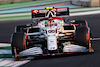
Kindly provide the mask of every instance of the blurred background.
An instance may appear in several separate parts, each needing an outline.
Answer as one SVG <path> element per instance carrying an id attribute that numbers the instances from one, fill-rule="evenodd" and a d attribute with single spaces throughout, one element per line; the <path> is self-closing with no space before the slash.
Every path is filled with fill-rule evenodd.
<path id="1" fill-rule="evenodd" d="M 0 0 L 0 4 L 13 4 L 13 3 L 20 3 L 20 2 L 29 2 L 29 1 L 46 1 L 46 0 Z M 47 0 L 47 1 L 53 1 L 53 0 Z M 54 1 L 56 1 L 54 0 Z M 59 0 L 58 1 L 59 1 Z"/>
<path id="2" fill-rule="evenodd" d="M 90 6 L 95 7 L 96 6 L 100 6 L 100 0 L 62 0 L 65 1 L 70 1 L 72 4 L 84 6 Z M 52 1 L 52 2 L 56 1 L 60 1 L 61 0 L 0 0 L 0 5 L 7 4 L 22 3 L 23 2 L 34 2 L 32 1 L 36 2 L 37 1 L 37 2 L 42 1 L 40 2 L 48 1 L 48 2 Z"/>

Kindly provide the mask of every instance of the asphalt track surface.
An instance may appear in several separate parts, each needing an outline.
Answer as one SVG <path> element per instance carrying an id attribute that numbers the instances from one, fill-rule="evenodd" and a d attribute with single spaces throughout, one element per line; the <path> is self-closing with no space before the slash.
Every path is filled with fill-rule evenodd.
<path id="1" fill-rule="evenodd" d="M 37 58 L 32 60 L 28 63 L 21 66 L 22 67 L 100 67 L 100 40 L 95 40 L 97 41 L 93 41 L 93 49 L 96 51 L 92 54 L 77 54 L 62 56 L 46 57 Z M 11 35 L 14 31 L 14 27 L 18 25 L 21 25 L 33 22 L 29 19 L 25 19 L 27 20 L 22 20 L 6 21 L 0 21 L 0 42 L 6 42 L 10 43 L 10 37 Z M 71 17 L 71 19 L 77 19 L 82 20 L 80 19 L 87 20 L 89 22 L 89 26 L 90 26 L 92 32 L 92 36 L 95 37 L 96 37 L 100 38 L 100 14 L 96 15 L 95 15 L 79 16 Z"/>

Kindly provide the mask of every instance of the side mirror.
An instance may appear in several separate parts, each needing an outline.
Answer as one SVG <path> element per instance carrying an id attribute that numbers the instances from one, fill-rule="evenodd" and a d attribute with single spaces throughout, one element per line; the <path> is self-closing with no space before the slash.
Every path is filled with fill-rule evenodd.
<path id="1" fill-rule="evenodd" d="M 32 23 L 36 25 L 38 24 L 38 19 L 34 19 L 36 20 L 32 19 Z"/>
<path id="2" fill-rule="evenodd" d="M 69 17 L 63 17 L 65 23 L 66 23 L 70 20 Z"/>

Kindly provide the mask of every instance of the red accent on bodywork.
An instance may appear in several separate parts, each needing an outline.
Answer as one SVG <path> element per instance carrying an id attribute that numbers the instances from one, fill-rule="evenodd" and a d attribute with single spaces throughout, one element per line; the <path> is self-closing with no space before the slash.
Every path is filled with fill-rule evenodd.
<path id="1" fill-rule="evenodd" d="M 69 8 L 67 8 L 67 11 L 69 11 Z"/>
<path id="2" fill-rule="evenodd" d="M 28 35 L 26 33 L 25 40 L 25 45 L 24 46 L 26 51 L 27 40 L 27 37 Z"/>
<path id="3" fill-rule="evenodd" d="M 55 19 L 64 19 L 61 17 L 53 17 L 52 20 Z"/>
<path id="4" fill-rule="evenodd" d="M 86 27 L 88 27 L 88 22 L 86 20 Z"/>
<path id="5" fill-rule="evenodd" d="M 38 14 L 45 14 L 48 10 L 49 12 L 49 9 L 41 9 L 37 10 L 32 10 L 32 14 L 35 14 L 33 15 Z M 69 10 L 69 8 L 67 7 L 63 7 L 65 8 L 55 8 L 50 10 L 53 10 L 56 12 L 68 12 Z"/>
<path id="6" fill-rule="evenodd" d="M 81 51 L 79 52 L 65 52 L 65 53 L 69 54 L 80 53 L 84 53 L 89 51 Z"/>
<path id="7" fill-rule="evenodd" d="M 57 30 L 56 28 L 56 32 L 57 34 Z"/>
<path id="8" fill-rule="evenodd" d="M 88 32 L 89 44 L 90 42 L 90 28 L 88 28 Z"/>
<path id="9" fill-rule="evenodd" d="M 50 21 L 50 27 L 52 27 L 51 22 L 53 22 L 51 21 L 55 19 L 59 19 L 63 20 L 63 18 L 61 17 L 54 17 L 50 18 L 44 18 L 39 20 L 39 21 L 48 20 Z"/>
<path id="10" fill-rule="evenodd" d="M 61 19 L 62 20 L 64 18 L 60 17 L 54 17 L 50 18 L 44 18 L 39 20 L 39 21 L 48 20 L 53 21 L 51 20 L 57 19 Z"/>
<path id="11" fill-rule="evenodd" d="M 39 54 L 35 54 L 37 55 L 27 55 L 30 56 L 39 56 Z"/>
<path id="12" fill-rule="evenodd" d="M 62 20 L 64 18 L 60 17 L 52 17 L 54 18 L 50 19 L 50 27 L 52 27 L 52 23 L 51 25 L 52 20 L 57 19 L 61 19 Z"/>
<path id="13" fill-rule="evenodd" d="M 38 20 L 40 21 L 47 20 L 51 20 L 48 18 L 44 18 L 42 19 Z"/>

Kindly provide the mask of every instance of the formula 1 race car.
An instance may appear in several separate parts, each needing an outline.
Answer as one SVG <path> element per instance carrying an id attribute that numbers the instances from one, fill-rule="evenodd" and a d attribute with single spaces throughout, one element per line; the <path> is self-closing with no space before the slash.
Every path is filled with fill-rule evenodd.
<path id="1" fill-rule="evenodd" d="M 62 8 L 46 7 L 45 9 L 33 10 L 32 9 L 32 14 L 33 24 L 28 24 L 15 27 L 15 32 L 12 36 L 11 39 L 11 43 L 12 53 L 14 57 L 21 56 L 43 56 L 54 55 L 58 55 L 68 53 L 66 54 L 70 53 L 87 52 L 94 52 L 94 51 L 91 46 L 92 42 L 91 43 L 92 38 L 91 34 L 90 29 L 88 26 L 88 22 L 85 20 L 76 20 L 68 21 L 69 15 L 69 9 L 68 7 Z"/>

